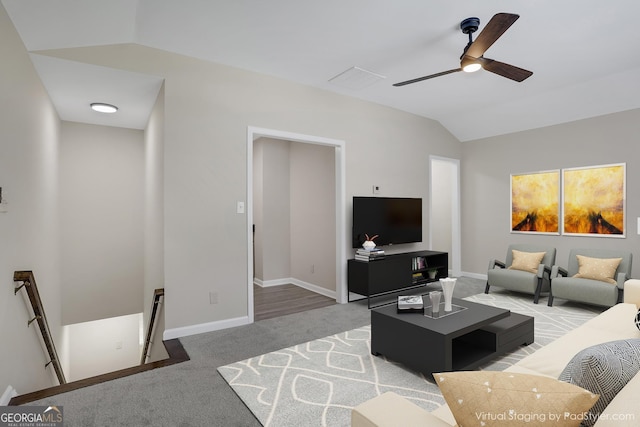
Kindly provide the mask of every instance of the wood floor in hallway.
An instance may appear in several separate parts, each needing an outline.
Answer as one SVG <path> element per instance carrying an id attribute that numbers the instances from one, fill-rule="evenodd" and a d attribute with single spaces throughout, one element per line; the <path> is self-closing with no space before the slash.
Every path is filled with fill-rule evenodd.
<path id="1" fill-rule="evenodd" d="M 259 286 L 254 284 L 254 320 L 257 321 L 305 311 L 336 304 L 336 300 L 292 284 L 264 287 Z"/>

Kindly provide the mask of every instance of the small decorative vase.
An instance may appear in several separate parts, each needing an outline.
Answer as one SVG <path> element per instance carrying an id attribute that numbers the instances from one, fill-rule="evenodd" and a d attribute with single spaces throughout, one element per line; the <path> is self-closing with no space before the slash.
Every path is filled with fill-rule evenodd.
<path id="1" fill-rule="evenodd" d="M 444 307 L 444 312 L 448 312 L 452 311 L 452 301 L 453 293 L 457 278 L 441 278 L 439 280 L 441 284 L 443 290 L 444 302 L 445 302 Z"/>
<path id="2" fill-rule="evenodd" d="M 374 242 L 370 240 L 366 240 L 362 245 L 365 250 L 369 251 L 373 250 L 376 246 Z"/>
<path id="3" fill-rule="evenodd" d="M 432 313 L 439 313 L 441 294 L 443 294 L 439 291 L 431 291 L 429 294 L 430 299 L 432 306 Z"/>

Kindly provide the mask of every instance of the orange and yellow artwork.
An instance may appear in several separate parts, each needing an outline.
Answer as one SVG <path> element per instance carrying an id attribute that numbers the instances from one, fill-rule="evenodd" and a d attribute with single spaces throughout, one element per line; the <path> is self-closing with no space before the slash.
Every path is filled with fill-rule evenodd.
<path id="1" fill-rule="evenodd" d="M 602 166 L 568 169 L 563 169 L 563 233 L 568 234 L 599 235 L 623 237 L 625 220 L 625 164 L 615 164 Z"/>
<path id="2" fill-rule="evenodd" d="M 560 170 L 541 172 L 515 175 L 511 175 L 511 232 L 527 232 L 559 234 Z"/>

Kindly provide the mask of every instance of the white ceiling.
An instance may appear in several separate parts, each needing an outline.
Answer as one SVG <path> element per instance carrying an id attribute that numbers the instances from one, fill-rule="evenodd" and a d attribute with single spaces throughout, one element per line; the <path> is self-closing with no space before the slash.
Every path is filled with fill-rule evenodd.
<path id="1" fill-rule="evenodd" d="M 57 0 L 1 0 L 29 51 L 121 43 L 136 43 L 254 71 L 382 104 L 439 121 L 461 141 L 471 140 L 566 122 L 640 107 L 640 38 L 634 23 L 640 12 L 638 0 L 522 0 L 516 1 L 478 0 L 334 0 L 314 1 L 292 0 Z M 101 101 L 119 105 L 122 109 L 106 125 L 143 128 L 163 76 L 145 76 L 31 54 L 37 69 L 63 119 L 93 123 L 85 110 L 89 102 Z M 398 88 L 393 83 L 458 67 L 467 38 L 459 29 L 460 21 L 471 16 L 480 17 L 481 29 L 498 12 L 518 13 L 521 17 L 487 52 L 485 56 L 533 71 L 534 75 L 520 84 L 482 70 L 473 74 L 457 73 Z M 387 77 L 365 88 L 351 89 L 328 82 L 335 76 L 355 66 Z"/>

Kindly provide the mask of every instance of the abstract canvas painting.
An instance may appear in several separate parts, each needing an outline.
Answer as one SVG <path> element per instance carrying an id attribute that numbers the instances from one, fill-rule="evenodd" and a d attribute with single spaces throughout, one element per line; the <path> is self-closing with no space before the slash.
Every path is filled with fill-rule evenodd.
<path id="1" fill-rule="evenodd" d="M 626 188 L 625 171 L 626 163 L 567 169 L 563 169 L 563 234 L 583 235 L 609 237 L 624 237 L 625 231 L 625 196 Z"/>
<path id="2" fill-rule="evenodd" d="M 511 175 L 511 232 L 518 233 L 534 233 L 559 234 L 560 181 L 560 170 L 554 170 L 540 172 Z"/>

